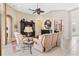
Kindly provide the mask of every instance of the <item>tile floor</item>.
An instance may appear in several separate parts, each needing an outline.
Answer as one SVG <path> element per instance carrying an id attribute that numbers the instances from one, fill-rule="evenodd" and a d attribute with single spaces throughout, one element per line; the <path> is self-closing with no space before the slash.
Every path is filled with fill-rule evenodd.
<path id="1" fill-rule="evenodd" d="M 28 48 L 25 50 L 20 49 L 19 51 L 18 48 L 16 52 L 13 52 L 13 48 L 12 48 L 11 44 L 6 45 L 8 46 L 3 46 L 2 53 L 3 56 L 78 56 L 79 54 L 79 37 L 74 37 L 70 40 L 71 39 L 65 39 L 61 41 L 61 47 L 57 47 L 53 48 L 48 52 L 42 52 L 44 53 L 37 51 L 39 50 L 37 50 L 33 48 L 32 50 L 32 54 L 30 54 L 30 52 Z"/>

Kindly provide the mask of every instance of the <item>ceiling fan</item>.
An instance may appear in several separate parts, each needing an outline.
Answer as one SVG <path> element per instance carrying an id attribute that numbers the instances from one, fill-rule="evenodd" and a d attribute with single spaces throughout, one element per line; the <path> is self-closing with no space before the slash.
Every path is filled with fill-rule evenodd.
<path id="1" fill-rule="evenodd" d="M 38 9 L 38 2 L 37 5 L 37 9 L 34 10 L 29 8 L 29 10 L 33 11 L 33 14 L 38 13 L 36 14 L 40 15 L 40 13 L 44 13 L 46 11 L 42 11 L 39 7 Z"/>

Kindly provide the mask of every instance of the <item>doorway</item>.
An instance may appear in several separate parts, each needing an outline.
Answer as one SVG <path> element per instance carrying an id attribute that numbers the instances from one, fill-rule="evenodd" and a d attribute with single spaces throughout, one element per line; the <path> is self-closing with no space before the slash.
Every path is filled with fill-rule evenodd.
<path id="1" fill-rule="evenodd" d="M 78 18 L 73 16 L 71 20 L 72 22 L 72 37 L 76 37 L 79 36 L 79 25 L 78 27 L 79 23 Z"/>
<path id="2" fill-rule="evenodd" d="M 6 44 L 11 43 L 12 35 L 12 16 L 8 15 L 6 17 Z"/>

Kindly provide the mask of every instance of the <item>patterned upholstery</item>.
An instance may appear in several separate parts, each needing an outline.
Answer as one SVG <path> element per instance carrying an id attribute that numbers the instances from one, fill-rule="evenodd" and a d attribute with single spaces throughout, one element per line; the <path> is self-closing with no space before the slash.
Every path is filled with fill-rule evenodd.
<path id="1" fill-rule="evenodd" d="M 42 52 L 46 51 L 45 52 L 50 50 L 51 49 L 53 48 L 51 47 L 55 47 L 58 43 L 60 46 L 59 42 L 60 44 L 60 40 L 61 36 L 60 33 L 55 33 L 53 34 L 46 34 L 40 35 L 38 39 L 36 38 L 34 38 L 34 41 L 37 43 L 34 43 L 34 48 L 35 48 L 40 51 Z"/>
<path id="2" fill-rule="evenodd" d="M 51 49 L 52 45 L 52 35 L 48 35 L 50 34 L 46 35 L 45 36 L 44 46 L 46 52 L 47 51 Z"/>
<path id="3" fill-rule="evenodd" d="M 60 46 L 62 36 L 62 32 L 59 32 L 58 34 L 57 41 L 56 45 L 59 46 Z"/>

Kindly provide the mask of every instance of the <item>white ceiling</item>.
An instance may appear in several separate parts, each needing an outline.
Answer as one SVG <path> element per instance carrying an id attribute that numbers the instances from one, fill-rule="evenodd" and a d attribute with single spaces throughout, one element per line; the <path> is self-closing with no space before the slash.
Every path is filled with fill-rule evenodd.
<path id="1" fill-rule="evenodd" d="M 79 3 L 38 3 L 38 7 L 40 7 L 42 11 L 43 10 L 46 12 L 44 14 L 54 10 L 67 10 L 68 11 L 79 7 Z M 35 3 L 8 3 L 9 6 L 19 11 L 32 14 L 32 11 L 28 10 L 29 8 L 34 9 L 35 9 L 37 8 L 37 4 Z"/>

